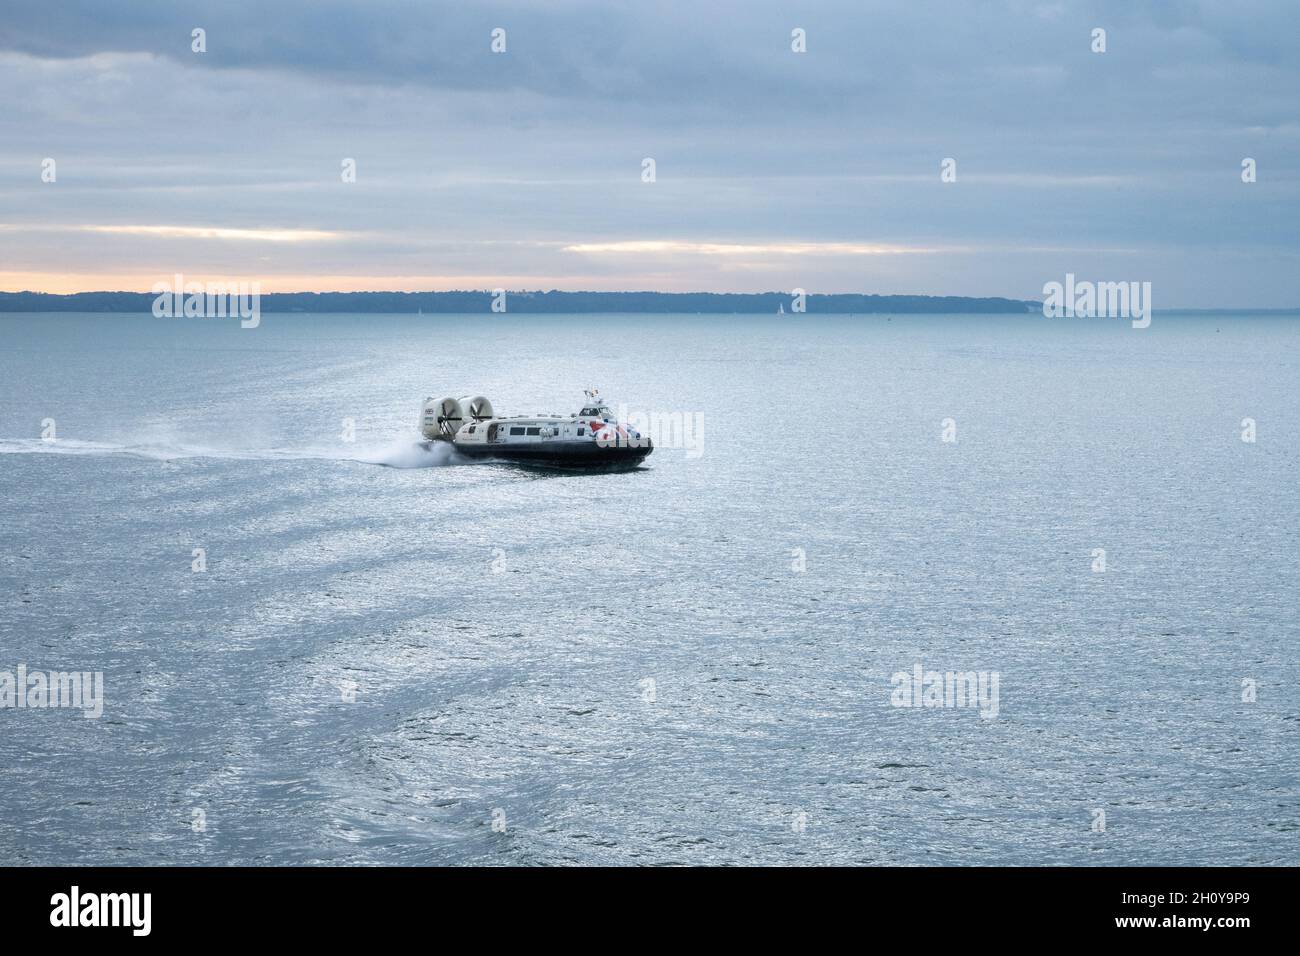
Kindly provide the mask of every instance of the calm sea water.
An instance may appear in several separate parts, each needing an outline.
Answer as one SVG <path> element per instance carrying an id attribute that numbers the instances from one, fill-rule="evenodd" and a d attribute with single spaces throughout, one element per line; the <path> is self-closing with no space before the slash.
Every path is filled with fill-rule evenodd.
<path id="1" fill-rule="evenodd" d="M 82 315 L 0 315 L 0 669 L 103 671 L 106 703 L 100 720 L 69 710 L 0 709 L 0 859 L 7 863 L 787 864 L 1295 864 L 1300 861 L 1300 515 L 1300 319 L 1162 314 L 1144 331 L 1120 321 L 1026 317 L 265 316 L 255 331 L 230 321 Z M 703 413 L 703 455 L 661 448 L 639 472 L 585 476 L 452 463 L 415 445 L 417 406 L 426 395 L 486 393 L 503 413 L 575 411 L 588 384 L 637 411 Z M 923 669 L 997 672 L 998 716 L 967 708 L 895 708 L 891 675 Z M 1242 442 L 1242 419 L 1256 420 L 1257 441 Z M 53 419 L 57 442 L 40 441 L 43 420 Z"/>

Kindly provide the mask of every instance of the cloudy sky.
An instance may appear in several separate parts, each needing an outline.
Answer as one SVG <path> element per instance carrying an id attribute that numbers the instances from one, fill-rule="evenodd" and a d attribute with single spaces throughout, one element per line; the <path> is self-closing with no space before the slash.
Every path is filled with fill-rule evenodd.
<path id="1" fill-rule="evenodd" d="M 1117 0 L 1113 2 L 772 2 L 768 0 L 461 2 L 422 0 L 226 0 L 197 3 L 136 0 L 0 1 L 0 290 L 145 290 L 164 277 L 261 280 L 263 291 L 480 288 L 861 292 L 1041 297 L 1043 284 L 1072 272 L 1082 279 L 1152 281 L 1156 307 L 1300 307 L 1300 6 L 1290 0 Z M 791 51 L 793 29 L 806 30 L 806 54 Z M 205 29 L 207 52 L 192 53 L 192 30 Z M 1257 182 L 1241 182 L 1245 157 L 1256 160 Z M 956 160 L 956 182 L 941 182 L 943 159 Z M 493 53 L 491 32 L 504 28 L 507 52 Z M 655 159 L 656 182 L 642 182 L 643 159 Z M 1092 52 L 1096 27 L 1106 29 L 1106 53 Z M 56 182 L 41 182 L 44 159 L 54 159 Z M 356 160 L 356 182 L 341 181 L 346 158 Z"/>

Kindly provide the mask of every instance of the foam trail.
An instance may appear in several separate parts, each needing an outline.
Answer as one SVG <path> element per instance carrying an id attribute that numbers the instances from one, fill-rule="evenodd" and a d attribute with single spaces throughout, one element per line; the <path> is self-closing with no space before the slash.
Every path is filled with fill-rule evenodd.
<path id="1" fill-rule="evenodd" d="M 404 469 L 411 468 L 437 467 L 459 462 L 450 443 L 442 441 L 432 442 L 415 442 L 407 440 L 398 440 L 387 445 L 359 453 L 343 459 L 364 463 Z"/>
<path id="2" fill-rule="evenodd" d="M 0 439 L 0 454 L 53 454 L 83 456 L 130 456 L 162 461 L 182 459 L 208 459 L 263 461 L 284 460 L 311 460 L 353 462 L 405 469 L 443 466 L 460 463 L 452 448 L 444 442 L 427 443 L 401 439 L 382 445 L 352 447 L 344 445 L 257 449 L 224 448 L 169 442 L 152 441 L 132 444 L 66 439 L 49 442 L 39 439 Z"/>

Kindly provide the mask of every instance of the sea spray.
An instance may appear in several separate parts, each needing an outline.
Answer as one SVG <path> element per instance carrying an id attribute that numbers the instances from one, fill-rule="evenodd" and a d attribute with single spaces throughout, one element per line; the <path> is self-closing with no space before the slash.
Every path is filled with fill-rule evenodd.
<path id="1" fill-rule="evenodd" d="M 442 466 L 457 463 L 454 449 L 448 442 L 415 442 L 408 440 L 397 440 L 387 445 L 361 450 L 342 459 L 394 468 L 411 469 Z"/>

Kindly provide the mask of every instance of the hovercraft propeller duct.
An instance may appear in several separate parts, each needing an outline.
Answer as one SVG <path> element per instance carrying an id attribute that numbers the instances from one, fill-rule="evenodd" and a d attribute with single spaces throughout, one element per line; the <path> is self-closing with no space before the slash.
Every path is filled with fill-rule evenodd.
<path id="1" fill-rule="evenodd" d="M 428 440 L 452 440 L 463 424 L 493 418 L 492 404 L 485 396 L 469 396 L 461 398 L 446 397 L 441 399 L 427 398 L 422 411 L 420 425 L 422 436 Z"/>
<path id="2" fill-rule="evenodd" d="M 467 418 L 476 421 L 493 418 L 493 409 L 489 400 L 481 395 L 461 399 L 462 409 L 467 414 Z"/>

